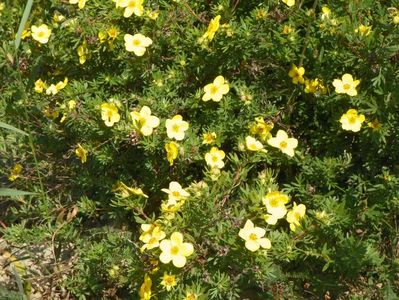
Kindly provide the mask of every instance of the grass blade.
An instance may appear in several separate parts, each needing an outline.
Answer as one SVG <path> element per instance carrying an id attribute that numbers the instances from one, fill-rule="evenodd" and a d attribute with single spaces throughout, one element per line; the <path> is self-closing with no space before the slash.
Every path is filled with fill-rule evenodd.
<path id="1" fill-rule="evenodd" d="M 35 193 L 24 191 L 14 189 L 6 188 L 0 188 L 0 196 L 7 197 L 15 197 L 19 196 L 30 195 L 35 194 Z"/>
<path id="2" fill-rule="evenodd" d="M 17 53 L 17 51 L 20 45 L 22 33 L 25 27 L 25 25 L 29 17 L 31 9 L 33 4 L 33 0 L 28 0 L 24 10 L 22 18 L 20 22 L 18 30 L 15 41 L 15 53 Z"/>
<path id="3" fill-rule="evenodd" d="M 11 125 L 4 123 L 0 121 L 0 127 L 3 128 L 10 130 L 23 135 L 28 136 L 28 133 L 25 132 Z"/>

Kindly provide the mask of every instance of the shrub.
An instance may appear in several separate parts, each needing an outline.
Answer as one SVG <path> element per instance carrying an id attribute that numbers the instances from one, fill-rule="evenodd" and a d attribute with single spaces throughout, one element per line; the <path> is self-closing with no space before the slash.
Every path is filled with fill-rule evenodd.
<path id="1" fill-rule="evenodd" d="M 226 1 L 143 1 L 103 0 L 35 1 L 18 48 L 14 43 L 18 24 L 25 6 L 23 1 L 2 2 L 0 26 L 1 43 L 0 60 L 3 83 L 0 88 L 2 121 L 26 132 L 1 130 L 2 182 L 5 187 L 34 193 L 7 197 L 2 202 L 2 234 L 11 252 L 23 245 L 31 260 L 37 255 L 36 246 L 44 247 L 49 254 L 35 263 L 38 273 L 27 267 L 19 272 L 25 286 L 25 294 L 40 292 L 43 296 L 85 299 L 311 299 L 394 299 L 398 297 L 398 239 L 397 218 L 399 206 L 398 79 L 399 1 Z"/>

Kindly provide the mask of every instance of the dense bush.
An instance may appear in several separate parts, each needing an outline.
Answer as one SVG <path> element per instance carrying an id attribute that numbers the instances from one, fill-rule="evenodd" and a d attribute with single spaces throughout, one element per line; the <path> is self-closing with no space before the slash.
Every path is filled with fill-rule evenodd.
<path id="1" fill-rule="evenodd" d="M 20 46 L 14 42 L 26 2 L 14 0 L 1 3 L 0 97 L 1 129 L 1 149 L 2 195 L 14 194 L 1 200 L 1 231 L 8 248 L 3 253 L 17 271 L 4 289 L 21 289 L 21 279 L 27 295 L 41 292 L 42 298 L 101 299 L 342 299 L 398 299 L 399 234 L 398 230 L 399 192 L 399 1 L 220 0 L 216 1 L 65 0 L 35 1 L 24 29 Z M 41 260 L 34 249 L 39 246 L 49 253 Z M 25 258 L 35 261 L 36 271 L 24 265 Z M 17 254 L 19 247 L 27 248 L 27 256 Z M 34 194 L 18 195 L 23 190 Z"/>

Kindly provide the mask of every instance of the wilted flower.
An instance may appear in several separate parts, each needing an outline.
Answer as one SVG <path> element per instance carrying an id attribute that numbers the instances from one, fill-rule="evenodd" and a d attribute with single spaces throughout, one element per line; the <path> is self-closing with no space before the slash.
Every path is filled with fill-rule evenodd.
<path id="1" fill-rule="evenodd" d="M 141 188 L 133 188 L 128 186 L 121 181 L 119 181 L 113 186 L 112 191 L 117 195 L 122 198 L 126 198 L 134 195 L 135 196 L 141 196 L 145 198 L 147 198 L 149 197 L 145 194 L 143 192 Z"/>
<path id="2" fill-rule="evenodd" d="M 362 36 L 367 36 L 371 33 L 372 29 L 371 28 L 373 27 L 369 26 L 367 26 L 362 24 L 358 26 L 359 27 L 355 29 L 355 33 L 359 33 Z"/>
<path id="3" fill-rule="evenodd" d="M 306 81 L 305 80 L 303 76 L 305 74 L 305 70 L 303 67 L 299 67 L 299 68 L 294 64 L 293 64 L 288 74 L 292 79 L 292 83 L 297 84 L 299 83 L 302 84 Z"/>
<path id="4" fill-rule="evenodd" d="M 76 150 L 75 148 L 75 153 L 78 158 L 80 158 L 81 162 L 81 163 L 85 163 L 87 160 L 87 153 L 88 151 L 81 146 L 82 145 L 78 143 L 77 146 Z"/>
<path id="5" fill-rule="evenodd" d="M 148 274 L 145 274 L 144 279 L 144 281 L 140 288 L 139 293 L 140 300 L 150 300 L 152 292 L 151 293 L 152 281 Z"/>
<path id="6" fill-rule="evenodd" d="M 219 28 L 220 24 L 220 20 L 221 16 L 219 15 L 217 16 L 211 20 L 208 26 L 208 28 L 204 35 L 202 36 L 201 40 L 203 41 L 207 39 L 208 41 L 212 41 L 214 37 L 215 34 Z"/>
<path id="7" fill-rule="evenodd" d="M 11 173 L 8 178 L 10 182 L 11 181 L 15 181 L 19 176 L 20 178 L 20 175 L 22 171 L 22 169 L 23 169 L 21 164 L 15 164 L 12 169 L 11 172 Z"/>
<path id="8" fill-rule="evenodd" d="M 290 225 L 291 232 L 296 230 L 296 227 L 300 226 L 300 225 L 299 221 L 305 216 L 306 210 L 306 206 L 303 204 L 298 205 L 294 202 L 292 209 L 287 213 L 287 221 Z"/>
<path id="9" fill-rule="evenodd" d="M 165 149 L 167 153 L 167 159 L 171 166 L 173 165 L 175 159 L 177 158 L 179 150 L 179 144 L 173 141 L 166 144 L 165 145 Z"/>
<path id="10" fill-rule="evenodd" d="M 202 144 L 211 144 L 215 141 L 216 137 L 217 137 L 215 132 L 212 132 L 208 133 L 204 133 L 203 136 L 203 140 Z"/>
<path id="11" fill-rule="evenodd" d="M 39 93 L 43 93 L 43 92 L 46 87 L 46 83 L 44 82 L 40 79 L 39 79 L 35 81 L 35 86 L 34 88 L 35 92 Z"/>
<path id="12" fill-rule="evenodd" d="M 261 142 L 250 136 L 247 136 L 245 140 L 246 146 L 246 147 L 248 150 L 257 152 L 258 151 L 267 152 L 264 148 L 263 144 Z"/>

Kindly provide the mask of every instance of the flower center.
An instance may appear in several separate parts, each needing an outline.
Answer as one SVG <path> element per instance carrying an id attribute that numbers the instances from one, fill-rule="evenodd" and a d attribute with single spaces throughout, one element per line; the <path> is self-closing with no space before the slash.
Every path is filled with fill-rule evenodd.
<path id="1" fill-rule="evenodd" d="M 218 157 L 216 156 L 212 156 L 212 160 L 213 162 L 217 162 L 218 161 Z"/>
<path id="2" fill-rule="evenodd" d="M 174 191 L 173 190 L 172 195 L 177 198 L 180 197 L 180 193 L 178 191 Z"/>
<path id="3" fill-rule="evenodd" d="M 351 84 L 347 84 L 347 83 L 343 85 L 344 90 L 349 90 L 351 86 L 349 85 Z"/>
<path id="4" fill-rule="evenodd" d="M 281 143 L 280 141 L 280 148 L 281 148 L 283 149 L 287 147 L 287 142 L 286 141 L 282 141 Z"/>
<path id="5" fill-rule="evenodd" d="M 180 126 L 178 124 L 174 124 L 172 127 L 172 131 L 175 132 L 179 132 L 180 130 Z"/>
<path id="6" fill-rule="evenodd" d="M 170 252 L 172 255 L 177 255 L 179 252 L 179 248 L 176 246 L 172 246 Z"/>
<path id="7" fill-rule="evenodd" d="M 355 117 L 349 117 L 349 123 L 352 124 L 356 123 L 357 118 Z"/>
<path id="8" fill-rule="evenodd" d="M 141 44 L 140 40 L 136 39 L 134 40 L 133 41 L 133 45 L 137 47 L 141 45 Z"/>
<path id="9" fill-rule="evenodd" d="M 249 239 L 253 241 L 256 241 L 258 239 L 256 234 L 255 233 L 251 233 L 249 236 Z"/>
<path id="10" fill-rule="evenodd" d="M 214 84 L 211 88 L 211 94 L 216 94 L 218 91 L 218 89 Z"/>
<path id="11" fill-rule="evenodd" d="M 38 35 L 40 38 L 45 36 L 45 33 L 42 31 L 38 33 Z"/>

